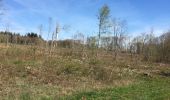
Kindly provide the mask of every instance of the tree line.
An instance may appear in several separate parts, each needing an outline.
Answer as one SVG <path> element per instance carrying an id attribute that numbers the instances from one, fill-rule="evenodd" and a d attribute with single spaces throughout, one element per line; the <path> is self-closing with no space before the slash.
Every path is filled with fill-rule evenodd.
<path id="1" fill-rule="evenodd" d="M 13 33 L 8 31 L 2 32 L 0 32 L 0 42 L 8 44 L 9 43 L 15 44 L 38 45 L 43 45 L 51 50 L 51 48 L 63 47 L 64 48 L 74 48 L 71 50 L 80 50 L 84 54 L 86 50 L 94 50 L 92 51 L 98 54 L 99 54 L 101 49 L 107 52 L 109 52 L 113 56 L 114 60 L 116 60 L 120 53 L 125 53 L 130 54 L 132 58 L 137 56 L 141 58 L 142 61 L 166 62 L 170 62 L 170 31 L 164 33 L 160 36 L 156 37 L 155 35 L 154 37 L 154 31 L 152 28 L 151 31 L 147 33 L 143 33 L 140 35 L 133 38 L 129 37 L 127 33 L 127 21 L 123 19 L 112 17 L 110 14 L 110 10 L 109 6 L 105 5 L 99 9 L 98 16 L 97 15 L 98 23 L 98 31 L 96 36 L 92 36 L 86 37 L 83 33 L 79 32 L 74 35 L 72 39 L 62 40 L 58 40 L 58 34 L 59 34 L 61 30 L 65 30 L 65 29 L 64 25 L 62 28 L 59 24 L 56 25 L 55 32 L 52 32 L 52 18 L 49 18 L 49 27 L 47 40 L 45 40 L 41 37 L 42 33 L 42 29 L 43 27 L 41 24 L 40 29 L 40 36 L 36 33 L 32 32 L 25 35 L 21 35 L 18 33 Z M 51 40 L 49 38 L 50 34 L 52 35 Z"/>
<path id="2" fill-rule="evenodd" d="M 6 32 L 5 30 L 5 32 L 1 31 L 0 34 L 0 43 L 6 43 L 7 45 L 10 44 L 24 44 L 26 45 L 31 44 L 35 44 L 37 45 L 41 42 L 39 41 L 44 41 L 41 36 L 36 33 L 32 32 L 28 33 L 25 34 L 27 35 L 22 35 L 19 33 Z"/>

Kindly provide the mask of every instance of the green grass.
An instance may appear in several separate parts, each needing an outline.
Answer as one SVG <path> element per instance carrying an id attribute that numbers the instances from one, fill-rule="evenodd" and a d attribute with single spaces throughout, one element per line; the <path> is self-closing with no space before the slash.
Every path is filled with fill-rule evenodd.
<path id="1" fill-rule="evenodd" d="M 73 94 L 73 95 L 62 98 L 64 100 L 68 100 L 66 99 L 73 100 L 79 100 L 83 99 L 88 100 L 169 100 L 170 98 L 170 79 L 165 79 L 165 78 L 163 79 L 145 79 L 138 83 L 139 84 L 135 84 L 125 87 L 121 87 L 109 89 L 98 90 L 94 91 L 82 92 Z"/>

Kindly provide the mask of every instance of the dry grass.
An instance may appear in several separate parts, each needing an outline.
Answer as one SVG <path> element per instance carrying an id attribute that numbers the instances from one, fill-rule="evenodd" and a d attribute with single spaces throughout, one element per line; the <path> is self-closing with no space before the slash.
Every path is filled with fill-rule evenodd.
<path id="1" fill-rule="evenodd" d="M 129 54 L 121 54 L 115 62 L 112 55 L 105 52 L 100 51 L 99 58 L 91 57 L 91 52 L 86 49 L 86 56 L 82 56 L 81 51 L 76 52 L 68 49 L 63 49 L 59 48 L 52 51 L 52 55 L 49 54 L 46 49 L 33 46 L 23 46 L 21 45 L 11 46 L 7 48 L 2 45 L 0 48 L 0 58 L 1 56 L 0 65 L 0 98 L 8 99 L 11 98 L 18 99 L 22 97 L 22 96 L 26 96 L 30 95 L 35 99 L 48 96 L 54 97 L 58 96 L 62 96 L 71 94 L 77 91 L 100 89 L 104 88 L 122 86 L 128 85 L 137 82 L 139 76 L 143 75 L 154 76 L 161 72 L 169 69 L 169 65 L 157 64 L 149 64 L 138 61 L 131 61 Z"/>

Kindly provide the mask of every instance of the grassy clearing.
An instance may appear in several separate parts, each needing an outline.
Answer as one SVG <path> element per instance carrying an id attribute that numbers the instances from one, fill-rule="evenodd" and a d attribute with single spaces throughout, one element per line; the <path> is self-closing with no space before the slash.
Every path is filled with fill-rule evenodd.
<path id="1" fill-rule="evenodd" d="M 162 79 L 146 79 L 142 81 L 138 84 L 135 84 L 123 87 L 113 88 L 106 89 L 93 91 L 84 92 L 76 93 L 70 96 L 68 96 L 64 98 L 61 99 L 66 100 L 85 100 L 169 100 L 170 98 L 170 79 L 168 78 L 164 78 Z"/>
<path id="2" fill-rule="evenodd" d="M 101 51 L 100 55 L 97 56 L 99 58 L 91 57 L 91 51 L 86 51 L 87 56 L 84 58 L 80 57 L 81 52 L 74 52 L 67 49 L 58 48 L 52 52 L 54 54 L 50 55 L 38 47 L 34 47 L 17 45 L 15 47 L 1 48 L 0 51 L 0 57 L 4 59 L 0 59 L 0 98 L 4 100 L 47 100 L 70 99 L 82 99 L 82 97 L 88 99 L 115 99 L 123 99 L 134 98 L 141 94 L 141 99 L 145 99 L 152 98 L 150 96 L 152 92 L 150 94 L 150 89 L 153 90 L 162 89 L 162 92 L 157 92 L 162 96 L 166 98 L 166 95 L 160 94 L 163 92 L 168 92 L 168 84 L 160 83 L 164 81 L 170 82 L 169 80 L 164 78 L 159 80 L 155 78 L 163 75 L 166 77 L 170 74 L 170 69 L 169 65 L 164 64 L 158 65 L 160 64 L 146 63 L 129 59 L 129 56 L 125 54 L 119 54 L 122 55 L 118 57 L 117 61 L 114 61 L 112 56 Z M 154 80 L 143 80 L 141 77 L 149 77 Z M 146 94 L 142 94 L 141 90 Z M 165 86 L 165 88 L 160 86 Z M 81 93 L 77 92 L 81 91 Z M 141 84 L 147 84 L 145 85 Z"/>

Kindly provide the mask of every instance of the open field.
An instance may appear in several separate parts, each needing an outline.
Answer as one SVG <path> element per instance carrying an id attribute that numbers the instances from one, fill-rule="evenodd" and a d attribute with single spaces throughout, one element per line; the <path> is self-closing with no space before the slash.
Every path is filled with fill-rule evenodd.
<path id="1" fill-rule="evenodd" d="M 170 13 L 169 0 L 0 0 L 0 100 L 170 100 Z"/>
<path id="2" fill-rule="evenodd" d="M 1 44 L 0 49 L 0 98 L 6 100 L 54 100 L 61 99 L 66 100 L 71 99 L 76 100 L 101 99 L 111 99 L 115 100 L 119 99 L 123 100 L 130 99 L 148 100 L 155 99 L 159 100 L 161 99 L 166 100 L 170 99 L 170 65 L 168 64 L 141 62 L 137 56 L 132 59 L 129 54 L 123 53 L 119 54 L 116 62 L 112 56 L 107 55 L 104 51 L 100 51 L 100 53 L 97 58 L 93 57 L 90 50 L 85 51 L 86 56 L 80 56 L 83 53 L 69 49 L 58 48 L 52 51 L 52 54 L 49 54 L 46 49 L 35 46 L 30 46 L 18 45 L 6 47 Z"/>

